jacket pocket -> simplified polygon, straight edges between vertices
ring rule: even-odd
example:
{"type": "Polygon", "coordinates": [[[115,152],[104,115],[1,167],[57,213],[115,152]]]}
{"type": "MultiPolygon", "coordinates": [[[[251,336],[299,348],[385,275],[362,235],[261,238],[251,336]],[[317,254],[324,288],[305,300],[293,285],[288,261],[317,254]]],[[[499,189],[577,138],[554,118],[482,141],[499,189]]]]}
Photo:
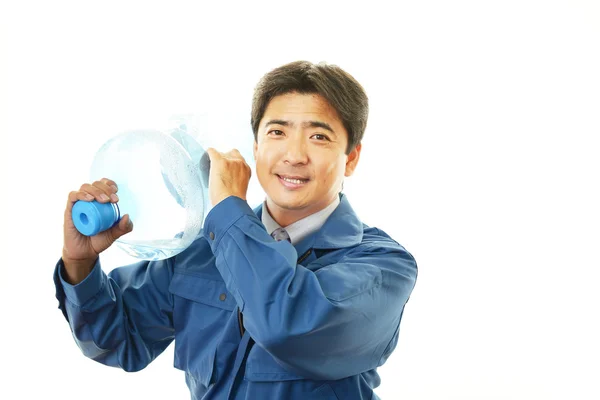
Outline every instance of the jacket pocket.
{"type": "Polygon", "coordinates": [[[215,369],[215,354],[219,339],[233,310],[236,306],[235,300],[227,290],[224,282],[215,279],[201,276],[180,273],[176,271],[170,283],[169,290],[173,297],[174,307],[173,316],[175,331],[175,353],[174,366],[179,369],[190,373],[196,381],[207,387],[217,380],[215,369]]]}
{"type": "Polygon", "coordinates": [[[265,350],[255,343],[250,352],[247,359],[244,379],[250,382],[247,391],[248,398],[265,399],[263,398],[276,399],[302,399],[339,400],[332,388],[329,381],[322,381],[307,379],[288,370],[284,367],[265,350]],[[270,383],[266,385],[260,383],[270,383]]]}
{"type": "Polygon", "coordinates": [[[256,343],[252,348],[248,356],[246,364],[245,377],[248,381],[259,382],[287,381],[294,380],[303,380],[305,378],[287,370],[265,350],[256,343]]]}
{"type": "Polygon", "coordinates": [[[224,282],[213,277],[206,277],[198,275],[179,273],[176,271],[170,284],[169,291],[173,294],[179,297],[226,310],[233,311],[237,305],[235,299],[227,290],[224,282]]]}

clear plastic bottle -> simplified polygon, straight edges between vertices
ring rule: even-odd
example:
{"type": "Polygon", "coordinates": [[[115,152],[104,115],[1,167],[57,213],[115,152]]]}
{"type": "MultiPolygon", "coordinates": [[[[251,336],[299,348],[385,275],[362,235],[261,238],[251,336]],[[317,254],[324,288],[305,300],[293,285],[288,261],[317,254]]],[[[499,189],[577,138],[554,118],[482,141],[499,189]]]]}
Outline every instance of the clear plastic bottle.
{"type": "Polygon", "coordinates": [[[194,147],[194,159],[190,156],[189,149],[184,148],[179,139],[157,130],[139,130],[125,132],[110,139],[97,151],[91,167],[91,181],[107,178],[117,182],[119,200],[116,204],[79,201],[74,205],[72,215],[75,226],[82,234],[91,236],[111,227],[125,214],[129,215],[134,224],[133,231],[119,238],[115,244],[131,256],[139,259],[154,260],[169,258],[186,249],[199,234],[204,220],[208,189],[208,155],[198,142],[188,144],[194,147]]]}

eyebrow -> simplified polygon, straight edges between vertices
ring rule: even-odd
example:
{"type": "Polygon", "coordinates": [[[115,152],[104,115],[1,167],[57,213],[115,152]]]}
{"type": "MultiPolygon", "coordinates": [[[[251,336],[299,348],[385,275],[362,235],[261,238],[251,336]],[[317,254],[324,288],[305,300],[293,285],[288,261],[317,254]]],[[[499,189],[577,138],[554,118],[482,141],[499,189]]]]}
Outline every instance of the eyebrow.
{"type": "MultiPolygon", "coordinates": [[[[330,125],[324,122],[320,121],[309,121],[302,123],[303,127],[316,128],[321,128],[329,131],[335,135],[335,132],[330,125]]],[[[292,127],[296,124],[290,121],[278,119],[273,119],[266,122],[265,127],[272,125],[280,125],[288,127],[292,127]]]]}

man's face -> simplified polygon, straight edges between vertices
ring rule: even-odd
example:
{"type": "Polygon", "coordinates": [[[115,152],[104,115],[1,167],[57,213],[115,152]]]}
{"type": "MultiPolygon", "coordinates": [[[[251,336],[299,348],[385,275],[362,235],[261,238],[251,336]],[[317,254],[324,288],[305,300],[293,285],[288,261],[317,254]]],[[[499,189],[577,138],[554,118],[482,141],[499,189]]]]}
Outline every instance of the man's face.
{"type": "Polygon", "coordinates": [[[356,146],[349,155],[345,154],[348,141],[348,135],[336,112],[322,96],[315,94],[289,93],[272,98],[259,125],[254,151],[258,179],[267,195],[267,206],[275,218],[279,218],[288,224],[320,210],[330,204],[341,189],[343,178],[352,174],[359,158],[361,146],[356,146]]]}

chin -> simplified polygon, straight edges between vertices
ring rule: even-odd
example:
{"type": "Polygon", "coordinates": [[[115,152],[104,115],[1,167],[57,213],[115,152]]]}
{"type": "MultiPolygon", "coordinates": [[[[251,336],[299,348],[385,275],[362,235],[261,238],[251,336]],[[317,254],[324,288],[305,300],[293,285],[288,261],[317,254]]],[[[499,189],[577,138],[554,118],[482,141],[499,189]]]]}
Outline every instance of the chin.
{"type": "Polygon", "coordinates": [[[277,199],[273,199],[274,203],[281,208],[289,210],[297,210],[305,208],[305,206],[303,203],[296,201],[284,200],[284,201],[277,199]]]}
{"type": "Polygon", "coordinates": [[[305,198],[296,194],[292,195],[288,193],[278,193],[273,196],[270,196],[271,199],[277,206],[285,209],[294,210],[302,209],[306,207],[306,202],[305,198]]]}

